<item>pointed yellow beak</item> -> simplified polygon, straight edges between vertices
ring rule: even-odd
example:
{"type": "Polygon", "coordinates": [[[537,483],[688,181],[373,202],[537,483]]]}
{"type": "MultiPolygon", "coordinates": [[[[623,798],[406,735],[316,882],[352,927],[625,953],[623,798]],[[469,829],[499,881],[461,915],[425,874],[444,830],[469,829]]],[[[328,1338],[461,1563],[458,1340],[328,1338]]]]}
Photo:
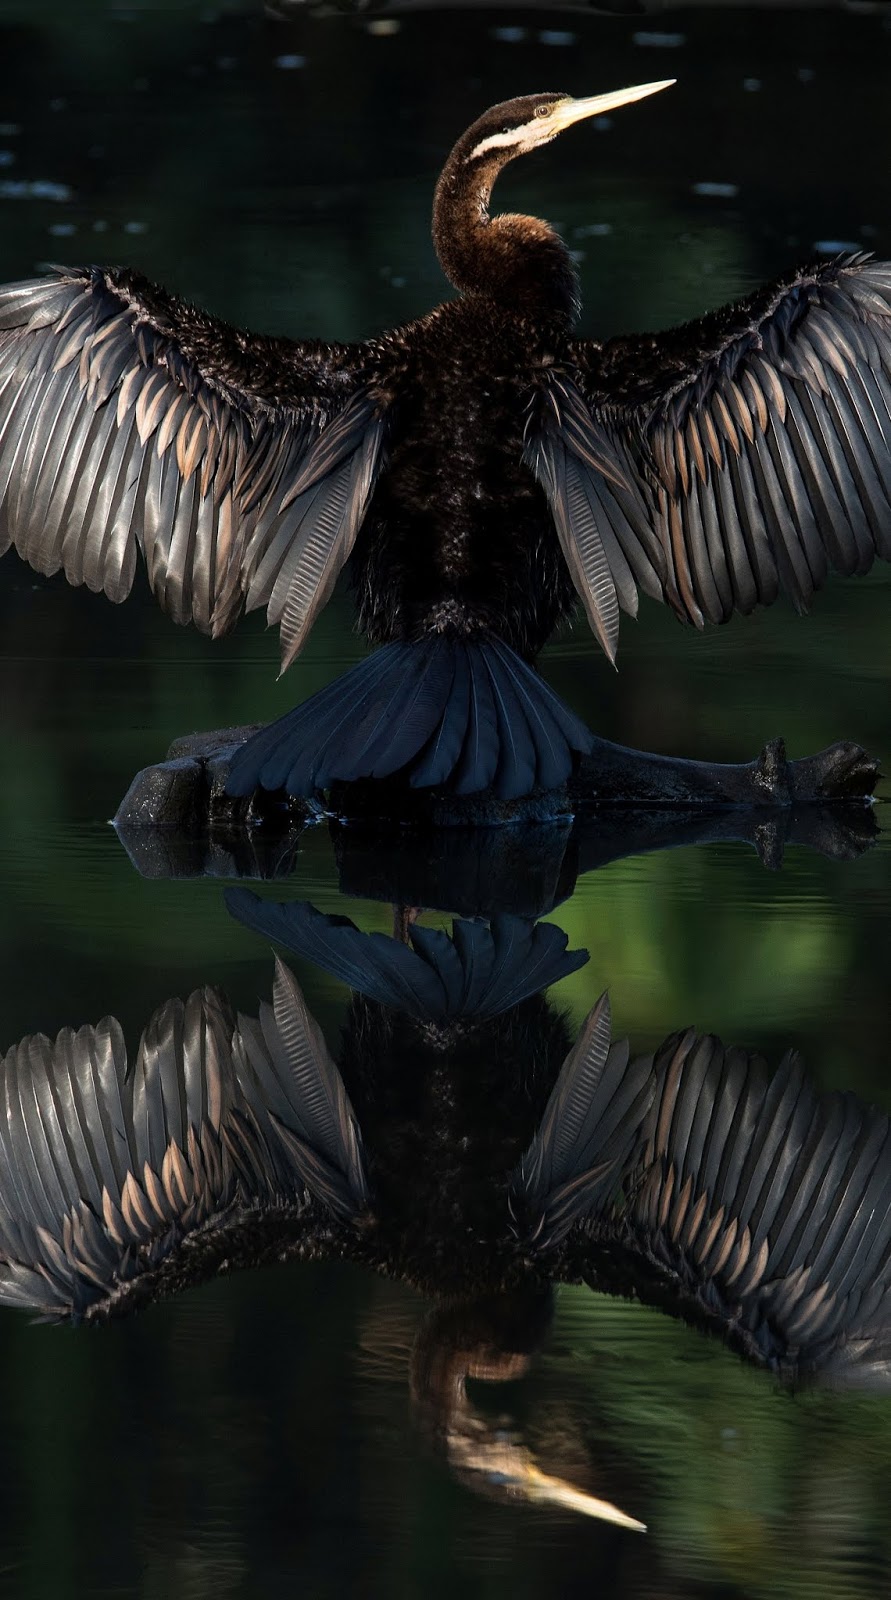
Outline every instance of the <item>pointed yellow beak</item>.
{"type": "Polygon", "coordinates": [[[669,79],[632,87],[597,96],[575,100],[568,100],[555,106],[551,114],[551,124],[561,131],[578,121],[596,115],[602,115],[652,95],[673,85],[677,80],[669,79]]]}
{"type": "Polygon", "coordinates": [[[572,1510],[632,1531],[646,1532],[646,1525],[623,1512],[613,1504],[589,1495],[560,1479],[544,1473],[531,1461],[527,1468],[527,1492],[531,1498],[572,1510]]]}

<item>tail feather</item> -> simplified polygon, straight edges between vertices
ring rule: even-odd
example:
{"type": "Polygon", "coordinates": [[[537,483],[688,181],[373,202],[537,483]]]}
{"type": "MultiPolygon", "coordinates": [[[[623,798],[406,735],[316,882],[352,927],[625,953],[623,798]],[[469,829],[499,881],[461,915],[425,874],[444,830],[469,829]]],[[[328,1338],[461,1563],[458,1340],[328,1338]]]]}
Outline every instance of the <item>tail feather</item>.
{"type": "Polygon", "coordinates": [[[348,672],[310,700],[262,730],[243,749],[233,763],[228,788],[232,794],[247,794],[260,787],[273,791],[283,789],[292,794],[307,794],[324,785],[316,777],[317,759],[334,746],[344,730],[360,726],[368,705],[381,686],[387,663],[372,656],[362,677],[348,672]],[[236,787],[239,762],[250,751],[250,770],[257,774],[243,786],[236,787]],[[311,738],[307,725],[311,708],[311,738]]]}
{"type": "Polygon", "coordinates": [[[227,784],[229,794],[246,796],[258,788],[306,796],[336,783],[400,775],[414,788],[441,788],[462,796],[491,790],[499,800],[516,800],[534,791],[559,789],[572,773],[575,757],[592,749],[592,735],[531,667],[498,638],[483,636],[469,639],[435,636],[416,643],[390,643],[247,742],[233,760],[227,784]]]}
{"type": "Polygon", "coordinates": [[[421,1021],[442,1024],[457,1018],[492,1018],[579,968],[588,958],[586,950],[567,950],[567,936],[557,926],[504,915],[494,918],[491,924],[455,919],[450,939],[444,931],[415,924],[410,930],[411,948],[381,933],[364,934],[347,918],[325,915],[306,902],[273,903],[241,888],[226,890],[228,911],[247,926],[326,969],[363,995],[421,1021]]]}
{"type": "Polygon", "coordinates": [[[555,726],[572,748],[581,748],[587,754],[593,746],[593,738],[585,726],[565,704],[545,680],[502,641],[495,639],[492,643],[492,652],[511,673],[518,688],[525,688],[527,692],[524,701],[527,711],[534,710],[540,713],[542,725],[555,726]],[[576,746],[573,742],[581,736],[585,739],[583,746],[576,746]]]}
{"type": "Polygon", "coordinates": [[[344,763],[378,780],[391,776],[416,758],[450,714],[449,705],[454,676],[454,656],[442,638],[435,641],[415,672],[413,660],[407,661],[405,674],[397,678],[383,705],[375,710],[374,724],[365,745],[356,751],[355,740],[342,741],[339,753],[339,765],[332,762],[329,770],[332,778],[345,776],[341,769],[344,763]]]}
{"type": "Polygon", "coordinates": [[[536,750],[533,736],[520,699],[514,692],[510,672],[498,673],[487,659],[486,664],[491,682],[496,709],[500,754],[497,780],[500,797],[504,799],[514,799],[526,794],[536,787],[536,750]]]}
{"type": "MultiPolygon", "coordinates": [[[[349,672],[337,679],[311,700],[318,741],[316,754],[323,753],[331,765],[336,765],[338,748],[345,739],[355,738],[366,730],[388,688],[391,678],[387,662],[372,656],[363,666],[362,672],[349,672]]],[[[293,747],[299,760],[311,763],[314,753],[308,740],[305,747],[285,745],[285,751],[293,747]]]]}
{"type": "Polygon", "coordinates": [[[460,653],[455,656],[453,680],[446,712],[432,736],[412,774],[412,785],[417,788],[436,787],[446,783],[457,765],[467,734],[469,724],[471,675],[466,655],[460,653]]]}
{"type": "MultiPolygon", "coordinates": [[[[558,788],[566,780],[565,755],[566,744],[559,727],[555,727],[553,719],[542,712],[534,700],[527,697],[519,712],[524,717],[536,756],[537,780],[540,787],[547,789],[558,788]]],[[[512,688],[514,700],[520,702],[520,694],[512,688]]]]}
{"type": "Polygon", "coordinates": [[[495,780],[499,762],[498,722],[491,684],[487,673],[470,672],[468,721],[459,759],[449,779],[449,785],[457,795],[467,795],[492,787],[495,780]]]}

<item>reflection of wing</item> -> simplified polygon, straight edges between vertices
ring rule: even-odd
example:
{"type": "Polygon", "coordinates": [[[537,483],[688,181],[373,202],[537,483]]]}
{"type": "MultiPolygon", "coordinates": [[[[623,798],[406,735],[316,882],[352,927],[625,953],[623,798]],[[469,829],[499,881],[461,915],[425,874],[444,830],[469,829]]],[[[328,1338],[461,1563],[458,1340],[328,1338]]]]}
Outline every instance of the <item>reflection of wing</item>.
{"type": "Polygon", "coordinates": [[[361,1135],[337,1067],[329,1053],[320,1028],[307,1009],[300,988],[289,969],[277,958],[272,1007],[261,1005],[259,1023],[239,1017],[243,1062],[255,1075],[256,1089],[249,1097],[252,1113],[268,1114],[293,1168],[307,1191],[343,1221],[352,1220],[366,1204],[368,1196],[361,1135]]]}
{"type": "MultiPolygon", "coordinates": [[[[891,1130],[888,1117],[845,1094],[818,1095],[806,1081],[799,1059],[790,1053],[772,1078],[761,1058],[689,1031],[666,1042],[653,1061],[646,1108],[621,1171],[614,1161],[604,1182],[574,1150],[568,1166],[575,1179],[563,1185],[570,1201],[557,1240],[575,1224],[590,1235],[587,1257],[592,1285],[625,1290],[718,1332],[749,1358],[791,1377],[816,1373],[841,1382],[885,1381],[891,1373],[891,1130]]],[[[628,1087],[620,1076],[606,1104],[598,1103],[596,1124],[606,1124],[627,1101],[628,1087]]],[[[545,1245],[554,1242],[553,1225],[542,1227],[545,1245]]],[[[554,1208],[551,1196],[540,1212],[546,1222],[554,1208]]],[[[595,1157],[604,1138],[593,1138],[595,1157]]]]}
{"type": "Polygon", "coordinates": [[[0,1302],[34,1308],[46,1316],[94,1317],[117,1313],[211,1275],[222,1267],[262,1259],[265,1248],[296,1248],[314,1218],[332,1212],[342,1221],[358,1215],[367,1197],[360,1137],[336,1069],[290,972],[278,966],[272,1007],[262,1007],[259,1022],[236,1018],[219,992],[207,988],[159,1007],[146,1028],[131,1072],[120,1027],[114,1019],[59,1035],[55,1042],[33,1035],[11,1049],[0,1064],[5,1101],[0,1130],[0,1302]]]}
{"type": "Polygon", "coordinates": [[[156,597],[175,620],[218,635],[232,627],[240,613],[266,604],[269,623],[280,623],[283,668],[297,655],[353,544],[378,468],[384,424],[358,377],[359,348],[273,339],[252,340],[248,357],[240,332],[180,302],[131,272],[67,271],[0,289],[0,554],[11,544],[34,568],[48,574],[63,568],[69,580],[122,601],[131,589],[139,547],[156,597]]]}
{"type": "Polygon", "coordinates": [[[347,918],[323,914],[306,902],[273,903],[241,888],[225,891],[229,912],[250,928],[304,956],[342,980],[354,990],[423,1022],[444,1023],[457,1018],[487,1018],[496,1016],[579,968],[588,959],[585,951],[567,951],[567,935],[554,925],[505,915],[493,917],[491,924],[455,918],[451,935],[413,923],[409,930],[411,948],[382,933],[365,934],[347,918]]]}
{"type": "Polygon", "coordinates": [[[574,1225],[603,1206],[616,1191],[642,1135],[642,1120],[653,1093],[651,1057],[630,1061],[627,1040],[610,1046],[610,1009],[607,995],[603,994],[592,1009],[563,1064],[537,1132],[515,1172],[510,1202],[518,1229],[528,1227],[528,1241],[543,1252],[562,1241],[574,1225]]]}
{"type": "Polygon", "coordinates": [[[529,424],[527,457],[548,494],[566,559],[595,633],[611,659],[615,657],[620,609],[636,615],[639,589],[670,604],[681,619],[701,626],[772,603],[782,587],[801,611],[832,569],[844,574],[866,573],[877,555],[891,559],[891,265],[853,256],[819,264],[687,327],[660,334],[575,346],[576,374],[547,374],[529,424]]]}
{"type": "Polygon", "coordinates": [[[647,1147],[630,1182],[622,1232],[655,1269],[658,1284],[703,1314],[749,1356],[777,1368],[856,1381],[889,1375],[891,1352],[891,1128],[887,1117],[848,1094],[818,1095],[807,1082],[798,1056],[790,1052],[772,1078],[761,1058],[689,1032],[664,1046],[656,1061],[659,1088],[646,1127],[647,1147]]]}

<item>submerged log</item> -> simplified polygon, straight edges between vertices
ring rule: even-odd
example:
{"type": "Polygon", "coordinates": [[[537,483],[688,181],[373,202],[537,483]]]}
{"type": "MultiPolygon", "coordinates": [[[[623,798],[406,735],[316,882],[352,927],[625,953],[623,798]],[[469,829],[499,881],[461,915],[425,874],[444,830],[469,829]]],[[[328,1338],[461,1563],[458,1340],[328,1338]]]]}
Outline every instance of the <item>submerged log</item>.
{"type": "Polygon", "coordinates": [[[857,745],[841,742],[809,758],[788,760],[782,740],[769,742],[756,760],[743,764],[690,761],[640,752],[600,740],[565,790],[506,804],[486,795],[464,799],[410,789],[394,781],[340,785],[330,794],[328,807],[261,792],[238,801],[225,794],[226,774],[235,751],[256,730],[253,726],[185,737],[174,741],[166,760],[136,775],[113,821],[137,869],[148,877],[212,875],[280,878],[292,870],[301,832],[309,822],[325,819],[332,826],[345,892],[485,914],[487,904],[533,916],[570,893],[577,875],[625,855],[691,843],[741,839],[755,847],[766,866],[779,866],[787,843],[803,843],[836,859],[852,858],[868,848],[878,830],[869,803],[879,775],[877,763],[857,745]],[[469,848],[468,830],[480,830],[479,849],[469,848]]]}
{"type": "Polygon", "coordinates": [[[788,760],[783,739],[769,741],[755,760],[742,764],[704,762],[643,752],[599,739],[563,790],[534,793],[516,801],[502,802],[489,792],[459,798],[441,791],[413,789],[397,778],[334,784],[326,806],[260,790],[245,799],[228,796],[225,782],[236,751],[257,731],[258,724],[180,737],[171,744],[166,759],[137,773],[113,820],[117,828],[164,827],[200,833],[216,827],[254,826],[273,821],[302,824],[312,816],[327,815],[352,820],[435,826],[480,826],[531,821],[549,821],[601,805],[673,807],[754,805],[780,809],[840,802],[864,803],[870,799],[880,776],[878,762],[854,742],[839,742],[810,757],[788,760]]]}

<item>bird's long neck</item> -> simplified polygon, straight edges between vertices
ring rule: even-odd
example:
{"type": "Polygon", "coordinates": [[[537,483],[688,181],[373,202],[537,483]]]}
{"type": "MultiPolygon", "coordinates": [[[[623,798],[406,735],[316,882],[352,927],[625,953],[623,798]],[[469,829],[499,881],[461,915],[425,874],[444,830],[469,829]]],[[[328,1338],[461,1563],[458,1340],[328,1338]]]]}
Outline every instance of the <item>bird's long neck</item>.
{"type": "Polygon", "coordinates": [[[532,217],[509,215],[490,217],[489,204],[494,181],[511,156],[497,151],[471,162],[463,157],[462,142],[454,149],[441,175],[435,193],[433,213],[433,239],[440,263],[451,284],[465,293],[486,296],[524,314],[571,323],[579,313],[578,282],[570,255],[563,241],[546,222],[532,217]]]}

